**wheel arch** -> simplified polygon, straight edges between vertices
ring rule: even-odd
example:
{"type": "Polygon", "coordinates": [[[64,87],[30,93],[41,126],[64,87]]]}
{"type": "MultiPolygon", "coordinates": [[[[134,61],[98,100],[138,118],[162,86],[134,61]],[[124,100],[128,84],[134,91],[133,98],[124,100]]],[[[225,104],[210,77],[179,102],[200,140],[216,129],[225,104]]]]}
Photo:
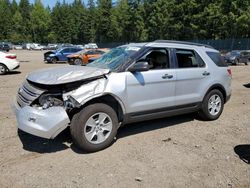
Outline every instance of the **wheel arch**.
{"type": "Polygon", "coordinates": [[[227,97],[225,88],[220,84],[215,84],[211,86],[207,91],[203,98],[204,99],[207,94],[211,91],[215,89],[219,90],[221,92],[223,96],[224,103],[228,102],[227,101],[227,97]]]}
{"type": "Polygon", "coordinates": [[[91,104],[98,103],[103,103],[108,105],[113,108],[117,115],[119,122],[123,122],[123,118],[125,113],[125,109],[123,104],[121,100],[117,97],[111,94],[108,93],[106,94],[92,98],[82,105],[82,109],[83,108],[91,104]]]}
{"type": "Polygon", "coordinates": [[[54,59],[55,57],[57,61],[59,61],[59,57],[58,56],[54,56],[54,59]]]}

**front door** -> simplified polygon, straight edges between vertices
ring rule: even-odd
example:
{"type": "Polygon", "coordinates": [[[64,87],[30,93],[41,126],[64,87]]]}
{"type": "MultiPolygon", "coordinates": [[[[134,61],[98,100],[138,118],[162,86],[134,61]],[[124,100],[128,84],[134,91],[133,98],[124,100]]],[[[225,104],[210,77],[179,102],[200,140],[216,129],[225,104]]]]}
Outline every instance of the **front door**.
{"type": "Polygon", "coordinates": [[[133,73],[128,71],[126,76],[127,86],[127,104],[125,104],[127,107],[127,113],[153,113],[160,110],[164,110],[169,107],[173,107],[175,104],[175,86],[176,74],[174,69],[172,69],[169,56],[169,51],[166,49],[153,49],[146,53],[144,57],[137,61],[147,61],[150,66],[150,70],[142,72],[137,72],[133,73]]]}

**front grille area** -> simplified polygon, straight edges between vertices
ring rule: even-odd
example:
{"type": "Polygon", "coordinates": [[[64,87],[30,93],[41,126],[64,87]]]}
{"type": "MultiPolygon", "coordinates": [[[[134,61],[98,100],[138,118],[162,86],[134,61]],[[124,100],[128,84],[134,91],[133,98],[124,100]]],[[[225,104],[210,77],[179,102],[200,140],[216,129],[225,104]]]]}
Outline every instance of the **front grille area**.
{"type": "Polygon", "coordinates": [[[17,96],[17,102],[20,107],[23,107],[29,105],[36,99],[45,91],[34,87],[30,84],[29,84],[27,80],[26,80],[23,85],[19,88],[17,96]]]}

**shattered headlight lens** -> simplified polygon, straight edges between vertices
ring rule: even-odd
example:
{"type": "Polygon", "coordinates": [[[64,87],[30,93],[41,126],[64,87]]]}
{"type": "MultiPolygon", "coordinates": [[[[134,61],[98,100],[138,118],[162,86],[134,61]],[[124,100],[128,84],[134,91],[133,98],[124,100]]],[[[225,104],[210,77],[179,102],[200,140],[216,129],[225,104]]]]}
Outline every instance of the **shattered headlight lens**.
{"type": "Polygon", "coordinates": [[[63,102],[61,98],[61,95],[59,94],[44,94],[39,97],[39,101],[40,107],[41,105],[43,109],[46,109],[53,106],[63,106],[63,102]]]}

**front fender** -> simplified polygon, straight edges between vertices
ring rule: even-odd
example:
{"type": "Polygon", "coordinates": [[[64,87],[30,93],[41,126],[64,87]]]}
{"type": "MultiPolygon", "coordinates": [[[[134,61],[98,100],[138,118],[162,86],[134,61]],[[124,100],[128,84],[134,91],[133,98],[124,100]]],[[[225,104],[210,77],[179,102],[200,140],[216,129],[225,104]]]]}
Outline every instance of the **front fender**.
{"type": "Polygon", "coordinates": [[[107,79],[103,78],[104,79],[99,79],[88,83],[83,85],[77,89],[73,91],[68,92],[63,94],[63,97],[64,101],[68,99],[70,97],[74,98],[79,104],[83,105],[92,100],[100,97],[109,95],[116,99],[119,103],[124,113],[125,111],[125,106],[120,98],[112,93],[106,91],[107,83],[108,82],[107,79]]]}
{"type": "Polygon", "coordinates": [[[69,96],[70,96],[76,100],[79,103],[83,105],[84,104],[88,101],[99,96],[101,96],[103,95],[107,84],[107,80],[104,78],[102,79],[98,79],[94,81],[88,83],[81,86],[75,90],[68,92],[63,94],[63,99],[66,100],[67,100],[69,96]]]}

